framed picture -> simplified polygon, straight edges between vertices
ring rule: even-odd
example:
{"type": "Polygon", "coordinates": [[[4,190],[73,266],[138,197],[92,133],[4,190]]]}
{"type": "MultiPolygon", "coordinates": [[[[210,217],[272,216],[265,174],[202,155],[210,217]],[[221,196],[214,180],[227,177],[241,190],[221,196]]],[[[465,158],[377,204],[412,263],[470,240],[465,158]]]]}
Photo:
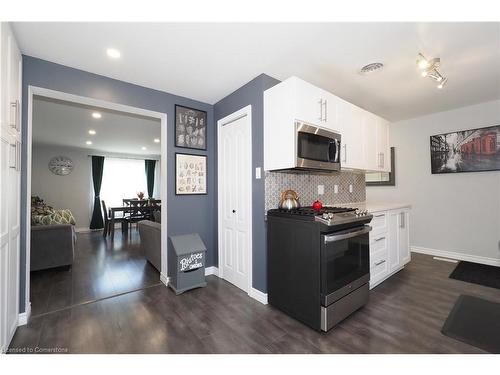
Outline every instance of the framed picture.
{"type": "Polygon", "coordinates": [[[175,146],[179,147],[203,150],[207,150],[206,143],[207,139],[206,135],[207,129],[207,112],[191,108],[178,105],[175,105],[175,146]]]}
{"type": "Polygon", "coordinates": [[[207,157],[202,155],[194,155],[190,154],[176,153],[176,168],[175,172],[176,177],[175,194],[178,195],[194,195],[207,194],[207,187],[206,183],[207,179],[207,172],[206,163],[207,157]]]}
{"type": "Polygon", "coordinates": [[[473,129],[430,136],[431,168],[432,174],[468,172],[495,171],[500,169],[500,125],[473,129]]]}

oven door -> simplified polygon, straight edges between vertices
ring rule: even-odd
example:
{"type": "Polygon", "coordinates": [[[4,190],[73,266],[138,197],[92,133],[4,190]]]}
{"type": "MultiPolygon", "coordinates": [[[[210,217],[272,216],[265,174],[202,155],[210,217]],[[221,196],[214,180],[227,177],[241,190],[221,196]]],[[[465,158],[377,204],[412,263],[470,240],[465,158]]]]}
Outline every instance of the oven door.
{"type": "Polygon", "coordinates": [[[351,292],[367,283],[369,279],[369,232],[372,228],[367,225],[322,235],[321,258],[321,296],[323,306],[328,306],[351,292]]]}
{"type": "Polygon", "coordinates": [[[340,170],[340,152],[341,146],[340,142],[341,136],[337,133],[302,123],[296,122],[296,167],[306,169],[331,170],[340,170]]]}

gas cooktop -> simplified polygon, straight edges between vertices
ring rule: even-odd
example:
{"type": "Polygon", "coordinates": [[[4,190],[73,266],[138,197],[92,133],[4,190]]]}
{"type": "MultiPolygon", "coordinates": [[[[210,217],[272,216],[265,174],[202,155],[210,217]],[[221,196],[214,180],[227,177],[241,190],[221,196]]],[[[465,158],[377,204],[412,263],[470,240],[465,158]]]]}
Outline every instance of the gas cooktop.
{"type": "Polygon", "coordinates": [[[302,220],[317,221],[329,226],[354,222],[371,220],[372,216],[365,210],[358,210],[357,208],[337,207],[331,207],[327,206],[322,208],[319,210],[315,210],[309,206],[290,210],[277,208],[279,209],[270,209],[267,214],[271,216],[278,216],[292,218],[302,220]]]}

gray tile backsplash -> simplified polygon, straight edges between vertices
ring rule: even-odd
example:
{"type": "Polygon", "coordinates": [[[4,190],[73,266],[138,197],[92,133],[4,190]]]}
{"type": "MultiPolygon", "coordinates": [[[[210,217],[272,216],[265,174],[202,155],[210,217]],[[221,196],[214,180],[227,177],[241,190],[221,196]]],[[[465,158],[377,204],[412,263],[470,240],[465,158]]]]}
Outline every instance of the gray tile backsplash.
{"type": "Polygon", "coordinates": [[[364,202],[366,197],[365,182],[365,174],[362,172],[351,172],[344,171],[326,175],[325,174],[273,172],[265,172],[265,210],[278,207],[280,196],[282,191],[290,189],[297,192],[301,206],[310,206],[314,201],[318,199],[325,205],[342,204],[356,202],[364,202]],[[324,185],[324,195],[318,195],[318,185],[324,185]],[[334,184],[338,185],[338,193],[334,194],[334,184]],[[353,192],[349,193],[349,185],[353,184],[353,192]]]}

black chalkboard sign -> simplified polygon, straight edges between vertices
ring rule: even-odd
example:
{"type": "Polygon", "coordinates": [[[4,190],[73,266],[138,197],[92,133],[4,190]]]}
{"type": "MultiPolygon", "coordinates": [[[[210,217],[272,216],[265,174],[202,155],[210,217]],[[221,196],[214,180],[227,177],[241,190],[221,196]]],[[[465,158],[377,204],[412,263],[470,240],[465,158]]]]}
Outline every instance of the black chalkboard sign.
{"type": "Polygon", "coordinates": [[[175,105],[175,146],[179,147],[203,150],[207,149],[206,145],[207,117],[207,112],[191,108],[178,105],[175,105]]]}

